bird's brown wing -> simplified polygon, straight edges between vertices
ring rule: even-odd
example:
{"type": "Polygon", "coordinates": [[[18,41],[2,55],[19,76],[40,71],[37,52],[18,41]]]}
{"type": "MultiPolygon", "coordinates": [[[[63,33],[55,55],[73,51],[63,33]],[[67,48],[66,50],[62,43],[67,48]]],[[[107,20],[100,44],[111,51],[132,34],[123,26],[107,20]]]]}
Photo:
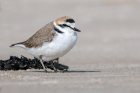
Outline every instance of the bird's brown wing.
{"type": "MultiPolygon", "coordinates": [[[[36,48],[42,46],[44,42],[51,42],[53,38],[55,35],[54,26],[52,21],[51,23],[50,23],[46,25],[38,31],[31,37],[26,41],[18,43],[16,44],[22,44],[29,48],[36,48]]],[[[16,45],[15,43],[14,45],[16,45]]]]}

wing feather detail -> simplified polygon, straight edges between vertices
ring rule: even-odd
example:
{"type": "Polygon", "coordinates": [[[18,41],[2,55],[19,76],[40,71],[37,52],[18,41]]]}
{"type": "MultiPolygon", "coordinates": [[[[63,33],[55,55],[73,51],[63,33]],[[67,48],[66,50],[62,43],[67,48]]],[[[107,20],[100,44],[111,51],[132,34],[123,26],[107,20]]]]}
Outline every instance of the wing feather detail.
{"type": "MultiPolygon", "coordinates": [[[[23,42],[17,43],[18,44],[22,44],[28,48],[36,48],[42,46],[44,42],[51,42],[53,40],[53,36],[54,38],[56,31],[55,33],[53,22],[50,22],[50,23],[46,25],[42,28],[39,30],[32,36],[27,40],[23,42]]],[[[12,44],[15,45],[17,44],[12,44]]]]}

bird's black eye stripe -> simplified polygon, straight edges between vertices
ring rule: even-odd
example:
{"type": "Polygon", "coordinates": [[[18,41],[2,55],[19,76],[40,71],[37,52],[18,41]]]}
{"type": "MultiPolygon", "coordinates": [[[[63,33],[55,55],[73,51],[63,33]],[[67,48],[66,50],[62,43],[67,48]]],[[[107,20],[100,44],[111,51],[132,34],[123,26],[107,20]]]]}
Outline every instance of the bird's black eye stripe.
{"type": "Polygon", "coordinates": [[[65,24],[63,24],[63,26],[68,26],[65,24]]]}
{"type": "Polygon", "coordinates": [[[59,26],[63,28],[66,27],[71,27],[65,24],[60,24],[59,26]]]}
{"type": "Polygon", "coordinates": [[[63,26],[68,27],[72,29],[74,29],[72,27],[65,24],[63,24],[63,26]]]}
{"type": "Polygon", "coordinates": [[[74,29],[66,24],[61,25],[63,24],[59,25],[60,27],[65,28],[63,27],[68,27],[74,30],[74,29]]]}
{"type": "Polygon", "coordinates": [[[68,27],[70,27],[71,29],[71,27],[65,24],[63,24],[63,26],[68,27]]]}
{"type": "Polygon", "coordinates": [[[65,26],[62,25],[58,25],[63,28],[65,26]]]}

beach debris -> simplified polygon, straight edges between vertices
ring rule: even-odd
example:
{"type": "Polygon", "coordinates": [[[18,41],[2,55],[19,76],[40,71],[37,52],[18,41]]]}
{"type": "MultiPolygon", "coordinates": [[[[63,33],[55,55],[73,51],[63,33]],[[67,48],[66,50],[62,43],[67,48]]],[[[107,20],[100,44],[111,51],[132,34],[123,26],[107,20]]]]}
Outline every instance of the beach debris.
{"type": "MultiPolygon", "coordinates": [[[[42,64],[41,66],[40,60],[39,60],[36,58],[32,59],[22,56],[19,58],[15,56],[10,56],[10,59],[6,60],[0,60],[0,70],[5,70],[3,71],[12,70],[20,70],[35,69],[43,69],[42,64]]],[[[45,62],[47,61],[43,61],[45,67],[50,69],[53,70],[57,70],[55,69],[60,70],[66,71],[70,68],[67,66],[62,64],[56,63],[58,62],[53,62],[53,65],[51,64],[52,62],[51,61],[45,62]]]]}

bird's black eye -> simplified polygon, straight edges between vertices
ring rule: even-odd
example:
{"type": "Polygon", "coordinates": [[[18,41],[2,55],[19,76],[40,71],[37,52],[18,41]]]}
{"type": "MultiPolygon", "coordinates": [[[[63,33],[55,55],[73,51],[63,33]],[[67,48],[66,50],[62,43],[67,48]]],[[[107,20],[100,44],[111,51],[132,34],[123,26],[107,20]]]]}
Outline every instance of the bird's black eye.
{"type": "Polygon", "coordinates": [[[63,28],[66,27],[68,27],[72,29],[74,29],[72,27],[67,25],[68,24],[60,24],[62,25],[58,25],[63,28]]]}
{"type": "Polygon", "coordinates": [[[65,24],[63,24],[63,26],[68,26],[65,24]]]}
{"type": "Polygon", "coordinates": [[[63,28],[66,27],[70,27],[68,25],[64,24],[60,24],[59,26],[63,28]]]}

